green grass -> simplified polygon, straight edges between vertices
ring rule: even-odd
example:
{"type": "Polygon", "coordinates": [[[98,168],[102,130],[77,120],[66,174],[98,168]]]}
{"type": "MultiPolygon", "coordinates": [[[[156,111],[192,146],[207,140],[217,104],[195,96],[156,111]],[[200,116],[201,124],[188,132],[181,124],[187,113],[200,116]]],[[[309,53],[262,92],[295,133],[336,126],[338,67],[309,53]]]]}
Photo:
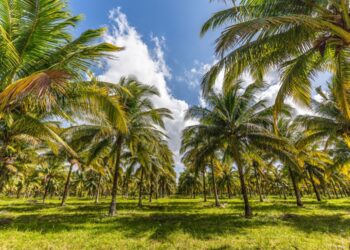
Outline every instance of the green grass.
{"type": "Polygon", "coordinates": [[[30,200],[0,199],[0,249],[350,249],[350,199],[332,200],[318,203],[311,199],[304,199],[305,208],[297,208],[294,204],[294,200],[287,200],[271,199],[263,203],[253,200],[254,218],[248,220],[242,217],[243,206],[240,200],[222,200],[226,208],[215,208],[212,201],[204,203],[199,199],[165,199],[154,201],[151,205],[145,200],[143,209],[136,209],[137,200],[119,200],[118,211],[118,216],[112,218],[105,215],[108,209],[108,199],[96,206],[91,200],[82,200],[69,198],[67,206],[62,208],[58,206],[59,200],[49,200],[47,205],[37,204],[30,200]]]}

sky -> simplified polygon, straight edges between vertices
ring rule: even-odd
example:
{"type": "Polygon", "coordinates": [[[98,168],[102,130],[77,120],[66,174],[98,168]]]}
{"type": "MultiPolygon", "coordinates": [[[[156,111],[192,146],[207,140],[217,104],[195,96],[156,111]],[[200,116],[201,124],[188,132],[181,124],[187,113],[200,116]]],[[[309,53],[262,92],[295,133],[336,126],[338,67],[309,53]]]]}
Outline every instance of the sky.
{"type": "MultiPolygon", "coordinates": [[[[126,76],[136,77],[142,83],[156,86],[159,90],[161,95],[153,100],[156,107],[166,107],[172,111],[174,119],[166,121],[166,128],[169,138],[169,145],[174,153],[175,164],[178,174],[184,168],[179,153],[182,129],[196,122],[184,119],[186,111],[191,105],[204,104],[200,94],[200,79],[215,61],[214,52],[215,39],[219,36],[219,32],[210,32],[204,37],[200,37],[199,33],[202,25],[213,13],[226,7],[222,2],[211,2],[207,0],[69,0],[71,10],[75,15],[84,14],[84,19],[74,31],[75,36],[86,30],[103,27],[109,28],[102,40],[125,48],[124,51],[116,53],[117,59],[107,59],[101,68],[94,73],[102,80],[117,83],[121,77],[126,76]]],[[[278,90],[278,75],[273,72],[265,78],[272,85],[258,97],[273,100],[278,90]]],[[[310,111],[299,108],[299,113],[307,113],[310,111]]],[[[319,77],[326,79],[325,75],[319,77]]]]}
{"type": "Polygon", "coordinates": [[[135,28],[142,40],[150,50],[154,49],[155,44],[152,37],[165,38],[162,49],[164,53],[164,59],[170,71],[172,78],[167,80],[167,85],[173,95],[180,98],[190,104],[196,104],[198,101],[199,83],[201,70],[205,65],[213,63],[213,56],[214,44],[217,34],[212,32],[203,38],[199,36],[201,25],[216,11],[223,8],[225,4],[215,3],[210,3],[209,0],[70,0],[71,11],[75,14],[84,14],[84,20],[78,27],[77,34],[87,29],[115,25],[109,17],[110,13],[113,9],[119,8],[122,13],[126,15],[129,25],[135,28]]]}
{"type": "Polygon", "coordinates": [[[175,166],[178,173],[184,168],[179,153],[182,129],[196,122],[184,119],[188,107],[201,103],[200,92],[200,78],[215,60],[213,55],[215,39],[219,33],[212,32],[203,38],[199,35],[201,26],[213,13],[225,7],[222,3],[211,3],[207,0],[69,0],[70,8],[74,15],[82,14],[84,18],[74,31],[75,36],[88,29],[104,27],[109,28],[102,40],[126,48],[123,52],[116,53],[117,59],[107,59],[102,68],[95,71],[99,79],[117,83],[120,78],[124,76],[136,77],[142,83],[156,86],[159,90],[161,95],[153,100],[156,106],[169,108],[172,112],[174,119],[166,121],[166,128],[169,139],[169,145],[174,153],[175,166]]]}

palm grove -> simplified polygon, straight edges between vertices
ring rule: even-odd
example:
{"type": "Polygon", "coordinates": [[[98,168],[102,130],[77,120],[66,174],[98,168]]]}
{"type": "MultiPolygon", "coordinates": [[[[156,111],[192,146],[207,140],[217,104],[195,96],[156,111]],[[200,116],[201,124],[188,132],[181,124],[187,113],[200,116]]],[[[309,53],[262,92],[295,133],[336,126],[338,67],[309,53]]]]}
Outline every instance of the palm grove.
{"type": "Polygon", "coordinates": [[[223,31],[216,41],[216,52],[219,59],[203,77],[201,90],[207,105],[190,107],[186,117],[196,121],[195,125],[185,128],[182,137],[181,153],[185,169],[176,180],[172,153],[168,146],[164,123],[173,117],[168,109],[154,106],[152,99],[159,94],[156,88],[141,83],[142,79],[123,78],[117,83],[103,82],[91,75],[91,70],[106,58],[123,49],[112,44],[100,42],[105,29],[87,30],[76,38],[70,33],[82,17],[72,16],[64,0],[5,0],[0,2],[0,50],[1,56],[0,129],[0,194],[9,196],[42,198],[43,203],[49,197],[59,197],[63,206],[69,200],[69,196],[90,197],[98,204],[100,196],[111,196],[109,215],[115,215],[117,211],[118,197],[137,197],[141,208],[145,195],[149,201],[172,194],[195,196],[201,194],[205,202],[211,197],[218,208],[222,198],[242,197],[245,208],[244,213],[249,219],[253,214],[249,200],[256,196],[262,202],[270,196],[294,196],[298,206],[303,206],[302,197],[311,194],[318,200],[348,196],[350,192],[350,172],[348,167],[350,154],[350,103],[349,94],[350,70],[349,57],[350,29],[349,0],[303,0],[254,0],[226,1],[228,8],[214,14],[202,27],[202,36],[212,28],[223,31]],[[274,101],[259,98],[266,88],[265,75],[271,71],[277,71],[280,76],[281,85],[274,101]],[[326,86],[314,88],[316,77],[319,72],[328,72],[333,76],[326,86]],[[309,107],[311,115],[301,115],[284,101],[290,97],[300,106],[309,107]],[[253,76],[251,84],[241,80],[244,73],[253,76]],[[218,91],[215,84],[223,73],[223,87],[218,91]]]}

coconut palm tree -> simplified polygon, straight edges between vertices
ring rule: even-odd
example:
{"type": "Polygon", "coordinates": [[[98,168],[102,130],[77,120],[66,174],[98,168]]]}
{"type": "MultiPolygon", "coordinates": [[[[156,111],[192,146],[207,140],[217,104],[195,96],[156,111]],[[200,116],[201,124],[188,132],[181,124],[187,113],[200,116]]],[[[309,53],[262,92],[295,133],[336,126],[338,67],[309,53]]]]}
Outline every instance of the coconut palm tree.
{"type": "Polygon", "coordinates": [[[41,176],[43,185],[44,186],[43,203],[45,203],[47,196],[49,193],[52,186],[52,182],[55,180],[63,180],[64,178],[64,158],[54,154],[51,152],[49,152],[41,156],[42,160],[37,170],[39,176],[41,176]]]}
{"type": "Polygon", "coordinates": [[[181,173],[179,177],[178,192],[182,194],[188,194],[195,198],[195,194],[199,192],[201,188],[201,183],[198,174],[194,173],[193,172],[191,169],[186,169],[185,171],[181,173]]]}
{"type": "Polygon", "coordinates": [[[85,76],[91,66],[105,56],[110,56],[109,52],[114,52],[122,49],[108,43],[100,43],[96,42],[102,35],[105,29],[89,30],[74,38],[71,32],[71,28],[76,26],[82,16],[73,16],[68,9],[67,2],[63,0],[6,0],[0,2],[0,48],[1,61],[0,78],[0,104],[1,110],[14,110],[24,98],[35,94],[35,99],[31,98],[32,102],[41,103],[46,108],[60,102],[60,97],[64,96],[67,83],[74,81],[78,84],[85,76]]]}
{"type": "Polygon", "coordinates": [[[202,84],[204,93],[209,93],[221,71],[225,71],[225,87],[229,85],[247,70],[255,77],[260,78],[274,66],[281,72],[282,83],[276,99],[276,104],[277,111],[281,108],[283,100],[286,96],[292,96],[300,103],[308,105],[311,103],[311,83],[318,72],[329,71],[334,73],[334,81],[337,92],[337,97],[336,101],[342,113],[348,118],[350,117],[348,83],[349,79],[350,31],[349,1],[345,0],[334,1],[328,0],[317,1],[311,0],[292,0],[288,1],[280,0],[244,0],[239,2],[233,1],[227,1],[230,6],[226,9],[216,13],[203,25],[201,33],[203,36],[209,29],[225,28],[216,42],[216,52],[221,58],[204,77],[202,84]]]}
{"type": "Polygon", "coordinates": [[[114,169],[112,174],[113,178],[112,197],[109,213],[112,217],[116,212],[116,198],[118,183],[121,170],[120,165],[121,157],[124,152],[138,146],[138,142],[143,140],[145,141],[154,139],[155,132],[164,127],[164,118],[171,118],[170,111],[163,108],[155,108],[151,100],[151,98],[159,94],[156,88],[141,84],[135,80],[122,78],[118,84],[114,84],[97,82],[98,86],[102,86],[106,91],[106,93],[98,104],[101,109],[100,115],[97,121],[89,120],[90,124],[84,125],[78,125],[67,130],[67,133],[71,135],[73,141],[83,145],[88,145],[90,163],[95,159],[103,157],[112,158],[114,169]],[[120,115],[125,116],[121,122],[120,115]]]}
{"type": "Polygon", "coordinates": [[[222,93],[217,94],[212,91],[207,98],[208,107],[193,106],[188,112],[188,116],[199,120],[199,124],[187,128],[196,131],[198,138],[204,138],[209,137],[211,147],[222,152],[221,154],[231,158],[236,165],[238,170],[242,194],[245,206],[245,217],[252,217],[252,212],[248,197],[246,181],[244,175],[246,169],[246,165],[243,160],[243,154],[255,148],[260,149],[264,152],[274,153],[280,157],[283,161],[287,161],[291,164],[296,164],[292,156],[289,151],[289,146],[285,140],[277,137],[270,133],[269,130],[272,123],[271,118],[271,109],[267,109],[265,105],[265,101],[256,101],[254,97],[254,93],[260,85],[256,83],[250,85],[244,90],[241,85],[238,81],[231,88],[227,89],[222,93]]]}
{"type": "Polygon", "coordinates": [[[217,159],[218,157],[218,149],[215,144],[210,137],[200,134],[200,131],[197,126],[190,126],[192,127],[185,128],[182,135],[182,144],[180,152],[184,154],[182,160],[188,168],[192,168],[192,171],[198,176],[199,171],[202,171],[203,183],[203,189],[204,201],[206,201],[206,187],[205,172],[207,165],[211,170],[211,177],[212,185],[214,190],[215,206],[218,207],[220,206],[216,177],[218,173],[216,169],[220,164],[217,159]]]}

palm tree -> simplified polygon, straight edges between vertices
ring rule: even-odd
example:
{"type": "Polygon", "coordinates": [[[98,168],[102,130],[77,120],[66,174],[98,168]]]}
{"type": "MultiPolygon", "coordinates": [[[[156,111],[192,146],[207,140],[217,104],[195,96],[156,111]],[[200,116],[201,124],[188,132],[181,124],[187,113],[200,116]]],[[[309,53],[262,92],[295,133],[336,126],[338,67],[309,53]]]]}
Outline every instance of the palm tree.
{"type": "Polygon", "coordinates": [[[49,193],[51,186],[52,188],[52,183],[54,180],[63,179],[64,177],[63,172],[64,174],[64,164],[63,166],[64,160],[62,159],[63,158],[56,155],[51,152],[49,152],[44,155],[42,155],[43,158],[43,162],[39,165],[39,169],[37,169],[39,175],[42,176],[44,188],[43,203],[45,203],[47,196],[49,193]]]}
{"type": "Polygon", "coordinates": [[[271,118],[271,109],[266,109],[264,100],[255,101],[254,94],[259,85],[255,83],[250,85],[243,91],[239,81],[229,89],[222,93],[217,94],[212,91],[207,98],[208,107],[201,107],[195,106],[191,108],[188,113],[189,117],[198,118],[199,124],[187,128],[190,130],[196,130],[197,137],[202,138],[210,137],[210,147],[222,152],[221,154],[232,159],[235,163],[238,170],[242,194],[245,206],[245,217],[252,217],[252,211],[249,202],[246,183],[244,175],[246,165],[243,161],[243,154],[255,148],[260,149],[264,152],[274,153],[280,157],[283,161],[287,161],[291,164],[296,164],[288,150],[290,150],[285,140],[272,135],[269,130],[272,123],[271,118]]]}
{"type": "Polygon", "coordinates": [[[187,168],[191,169],[197,176],[200,170],[202,171],[203,183],[203,189],[204,201],[208,200],[207,199],[206,194],[206,190],[205,171],[207,166],[210,166],[211,171],[211,175],[212,185],[214,190],[215,204],[216,208],[220,206],[216,178],[217,174],[215,170],[219,164],[217,160],[218,149],[216,146],[215,142],[213,142],[209,136],[203,135],[197,126],[192,126],[184,129],[182,136],[182,144],[180,152],[184,154],[182,160],[187,168]]]}
{"type": "Polygon", "coordinates": [[[181,173],[179,177],[178,192],[182,194],[189,194],[192,196],[191,197],[195,198],[195,194],[199,191],[201,187],[201,183],[198,175],[197,174],[192,172],[191,169],[186,169],[185,171],[181,173]]]}
{"type": "Polygon", "coordinates": [[[221,56],[219,60],[205,76],[202,83],[204,92],[208,93],[212,88],[219,73],[225,71],[225,87],[230,86],[239,76],[248,70],[254,77],[261,78],[271,67],[276,67],[281,73],[282,83],[276,99],[277,112],[281,107],[284,98],[290,95],[301,103],[308,105],[311,103],[311,83],[318,72],[329,71],[334,73],[334,81],[337,92],[336,101],[342,113],[348,118],[350,117],[348,84],[349,79],[350,31],[349,1],[345,0],[334,1],[294,0],[287,1],[281,0],[244,0],[239,2],[229,1],[230,7],[216,13],[203,25],[201,33],[203,35],[209,30],[224,26],[224,30],[216,42],[216,53],[221,56]]]}
{"type": "Polygon", "coordinates": [[[67,130],[67,133],[71,135],[73,141],[83,145],[88,145],[90,162],[99,157],[105,157],[112,158],[114,167],[113,174],[112,199],[109,212],[112,217],[116,212],[116,198],[118,183],[118,176],[121,176],[119,172],[121,171],[120,164],[122,153],[134,146],[137,147],[139,141],[147,141],[147,137],[152,140],[155,131],[159,130],[157,126],[164,127],[164,123],[163,118],[171,118],[169,110],[162,108],[154,108],[151,98],[160,93],[153,87],[144,85],[139,83],[135,80],[122,78],[118,84],[96,82],[97,86],[102,86],[106,91],[97,104],[101,109],[100,115],[96,121],[86,125],[81,125],[73,127],[67,130]],[[122,120],[120,116],[124,117],[122,120]]]}
{"type": "Polygon", "coordinates": [[[151,126],[150,128],[145,127],[142,129],[142,133],[137,134],[136,130],[134,136],[137,135],[133,140],[130,149],[130,160],[132,165],[138,165],[138,169],[136,170],[136,174],[140,175],[139,182],[139,201],[138,205],[140,209],[142,206],[142,197],[144,184],[144,180],[148,177],[150,189],[149,196],[149,200],[151,203],[155,185],[158,176],[163,174],[165,175],[169,174],[169,169],[171,169],[173,164],[173,157],[172,153],[168,147],[167,142],[163,140],[165,136],[162,131],[156,128],[151,126]]]}
{"type": "Polygon", "coordinates": [[[78,84],[85,76],[91,66],[105,56],[110,56],[109,52],[117,51],[122,49],[108,43],[96,43],[106,29],[87,30],[74,39],[70,30],[81,20],[81,16],[73,16],[68,9],[67,2],[63,0],[48,1],[44,0],[6,0],[0,2],[0,53],[1,57],[0,82],[0,103],[1,110],[14,110],[24,98],[31,94],[35,95],[35,99],[31,98],[31,102],[54,105],[64,95],[66,84],[74,81],[78,84]]]}
{"type": "Polygon", "coordinates": [[[71,33],[71,27],[75,27],[81,18],[80,16],[72,16],[67,7],[67,2],[63,0],[48,1],[44,0],[5,0],[0,3],[0,53],[1,57],[0,82],[0,114],[1,132],[4,139],[0,151],[1,171],[7,171],[9,165],[6,154],[7,149],[12,141],[20,138],[38,142],[45,142],[53,151],[57,151],[57,143],[64,147],[71,157],[77,157],[74,151],[60,136],[61,129],[53,122],[47,122],[53,117],[59,117],[63,120],[71,119],[72,107],[82,103],[83,97],[86,93],[79,93],[79,103],[76,93],[76,87],[83,88],[82,83],[90,67],[102,58],[122,49],[111,44],[95,42],[102,36],[105,29],[89,30],[74,39],[71,33]],[[70,102],[70,110],[66,110],[67,100],[74,97],[74,103],[70,102]]]}

